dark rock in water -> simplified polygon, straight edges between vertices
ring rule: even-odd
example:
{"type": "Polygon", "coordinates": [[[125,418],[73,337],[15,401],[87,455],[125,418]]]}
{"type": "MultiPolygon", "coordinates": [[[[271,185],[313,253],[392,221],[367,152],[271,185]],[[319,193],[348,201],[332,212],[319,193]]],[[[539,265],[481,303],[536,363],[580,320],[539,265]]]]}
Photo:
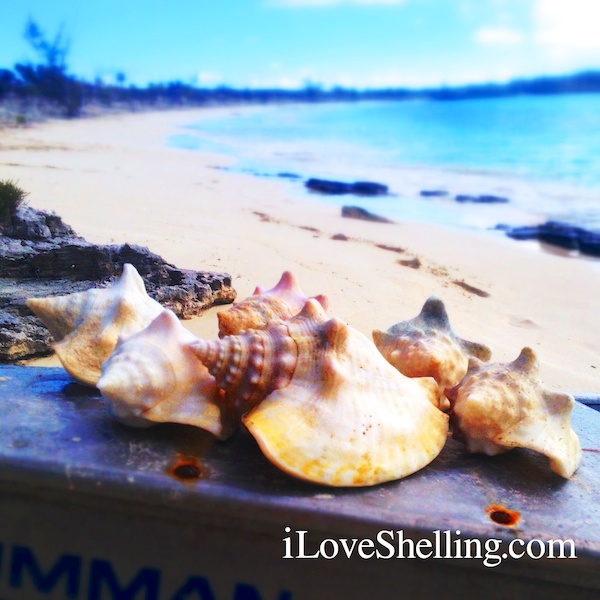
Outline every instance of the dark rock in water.
{"type": "Polygon", "coordinates": [[[579,235],[579,246],[580,252],[587,255],[600,257],[600,233],[597,233],[589,231],[585,231],[579,235]]]}
{"type": "Polygon", "coordinates": [[[342,217],[352,218],[369,221],[375,222],[388,223],[392,223],[393,221],[370,212],[363,208],[356,206],[342,206],[342,217]]]}
{"type": "Polygon", "coordinates": [[[364,196],[376,196],[387,195],[389,191],[388,186],[379,183],[373,182],[363,181],[359,181],[351,184],[351,193],[355,195],[364,196]]]}
{"type": "Polygon", "coordinates": [[[575,250],[579,248],[579,236],[582,230],[580,228],[559,222],[551,221],[539,226],[539,234],[538,236],[541,241],[567,249],[571,250],[575,250]]]}
{"type": "Polygon", "coordinates": [[[486,194],[488,195],[481,195],[477,197],[477,202],[482,203],[509,203],[509,199],[505,197],[501,196],[492,195],[486,194]]]}
{"type": "Polygon", "coordinates": [[[106,285],[121,276],[124,263],[131,263],[143,277],[148,294],[182,318],[189,318],[216,304],[231,303],[237,294],[231,286],[230,274],[179,269],[143,247],[132,245],[95,245],[78,236],[55,214],[20,206],[11,221],[0,227],[0,360],[13,360],[50,353],[51,337],[39,319],[31,313],[25,302],[27,298],[68,294],[106,285]]]}
{"type": "Polygon", "coordinates": [[[600,232],[590,231],[580,227],[557,221],[550,221],[536,226],[527,226],[510,228],[506,229],[506,235],[514,239],[521,240],[529,240],[536,239],[542,242],[569,250],[579,250],[581,253],[592,256],[600,256],[600,232]]]}
{"type": "Polygon", "coordinates": [[[521,226],[517,227],[505,229],[507,236],[517,240],[526,240],[539,239],[539,230],[538,226],[521,226]]]}
{"type": "Polygon", "coordinates": [[[338,181],[312,178],[305,181],[305,186],[311,190],[319,193],[331,195],[340,195],[351,194],[361,196],[377,196],[386,195],[390,192],[388,186],[377,182],[359,181],[352,183],[347,183],[338,181]]]}
{"type": "Polygon", "coordinates": [[[483,203],[487,204],[492,203],[508,203],[509,199],[505,197],[498,196],[492,195],[477,195],[479,196],[459,194],[455,196],[455,201],[462,203],[483,203]]]}
{"type": "Polygon", "coordinates": [[[449,195],[449,192],[445,190],[420,190],[420,195],[427,198],[432,197],[445,197],[449,195]]]}
{"type": "Polygon", "coordinates": [[[340,241],[348,241],[349,239],[346,235],[342,233],[338,233],[331,236],[332,241],[333,240],[340,241]]]}
{"type": "Polygon", "coordinates": [[[466,202],[477,202],[477,198],[476,196],[461,194],[454,197],[455,201],[463,203],[466,202]]]}
{"type": "Polygon", "coordinates": [[[325,194],[334,195],[342,195],[351,193],[351,184],[335,181],[312,178],[305,181],[305,186],[312,191],[325,194]]]}

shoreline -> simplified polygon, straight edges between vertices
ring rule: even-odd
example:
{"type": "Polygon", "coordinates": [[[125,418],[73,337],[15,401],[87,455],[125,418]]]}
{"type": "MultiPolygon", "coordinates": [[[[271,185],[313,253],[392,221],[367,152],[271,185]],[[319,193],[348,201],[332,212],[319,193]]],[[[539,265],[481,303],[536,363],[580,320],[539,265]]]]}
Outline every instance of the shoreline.
{"type": "MultiPolygon", "coordinates": [[[[169,137],[169,144],[206,153],[214,151],[236,158],[234,170],[272,178],[279,172],[291,172],[306,180],[312,178],[348,182],[362,180],[379,182],[390,187],[390,197],[376,199],[382,216],[393,219],[432,221],[443,225],[482,229],[491,229],[503,223],[514,227],[535,225],[550,221],[564,222],[593,231],[600,231],[600,184],[594,178],[576,177],[567,169],[563,171],[540,170],[544,163],[511,160],[510,168],[502,154],[496,163],[483,159],[474,159],[473,152],[453,151],[444,163],[439,163],[440,153],[433,152],[427,164],[418,160],[427,158],[420,151],[414,157],[399,149],[411,142],[425,144],[410,134],[404,145],[387,144],[380,120],[373,118],[373,105],[389,117],[397,103],[373,102],[363,104],[362,108],[370,107],[368,111],[355,109],[354,105],[340,104],[341,117],[329,106],[302,107],[296,106],[255,107],[251,112],[233,112],[215,124],[206,119],[189,123],[183,132],[169,137]],[[503,197],[509,200],[505,205],[485,205],[452,202],[456,196],[477,196],[481,195],[503,197]],[[429,197],[424,203],[420,191],[442,189],[449,193],[445,199],[429,197]],[[320,140],[320,128],[328,120],[333,121],[332,131],[320,140]],[[357,119],[357,135],[347,130],[352,118],[357,119]],[[366,122],[373,124],[372,138],[366,135],[366,122]]],[[[482,142],[477,138],[472,140],[476,150],[482,142]]],[[[492,128],[490,135],[498,137],[500,131],[492,128]]],[[[432,131],[424,132],[425,140],[432,138],[432,131]]]]}
{"type": "MultiPolygon", "coordinates": [[[[517,242],[505,237],[411,221],[382,224],[342,218],[337,207],[315,200],[295,198],[285,181],[223,170],[234,163],[232,158],[169,147],[166,139],[193,121],[216,111],[239,112],[244,107],[225,107],[151,113],[110,115],[77,121],[53,122],[0,132],[0,159],[4,178],[18,180],[32,206],[57,212],[80,235],[95,243],[128,243],[144,245],[178,267],[230,272],[239,301],[250,295],[257,284],[272,288],[284,270],[294,271],[307,295],[328,294],[331,316],[338,316],[369,337],[373,328],[385,329],[397,322],[414,317],[428,297],[435,294],[445,301],[455,333],[464,338],[485,343],[493,349],[493,362],[513,361],[524,346],[531,346],[539,356],[541,377],[549,388],[576,393],[600,392],[600,326],[594,301],[600,296],[599,262],[534,250],[528,242],[517,242]],[[417,258],[419,269],[399,264],[417,258]],[[469,286],[490,295],[485,297],[469,290],[469,286]],[[331,239],[342,233],[348,240],[331,239]]],[[[210,339],[216,337],[216,313],[225,306],[183,323],[196,335],[210,339]]],[[[53,358],[34,362],[38,364],[57,364],[53,358]]]]}

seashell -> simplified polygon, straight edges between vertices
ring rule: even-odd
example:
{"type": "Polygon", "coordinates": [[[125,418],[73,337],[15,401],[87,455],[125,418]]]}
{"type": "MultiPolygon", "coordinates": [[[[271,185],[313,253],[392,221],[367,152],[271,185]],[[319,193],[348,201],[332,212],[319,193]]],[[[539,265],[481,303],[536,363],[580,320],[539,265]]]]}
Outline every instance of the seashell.
{"type": "MultiPolygon", "coordinates": [[[[491,351],[487,346],[462,339],[455,335],[450,326],[448,315],[442,300],[432,295],[425,303],[419,315],[413,319],[401,322],[389,328],[386,332],[374,330],[372,334],[375,344],[384,357],[403,374],[409,377],[433,377],[440,387],[440,391],[458,384],[467,372],[469,357],[473,356],[486,362],[491,356],[491,351]]],[[[448,408],[443,403],[442,408],[448,408]]]]}
{"type": "Polygon", "coordinates": [[[197,340],[192,348],[230,398],[237,398],[237,408],[243,415],[242,420],[269,460],[286,472],[301,479],[333,486],[367,486],[408,476],[429,464],[440,452],[446,441],[449,417],[434,406],[438,395],[437,385],[430,379],[411,379],[402,375],[383,358],[369,339],[336,318],[328,320],[318,300],[309,299],[301,312],[291,320],[278,322],[264,329],[212,341],[197,340]]]}
{"type": "Polygon", "coordinates": [[[165,309],[143,330],[125,339],[120,339],[114,351],[105,362],[97,386],[104,397],[109,400],[113,414],[126,424],[136,426],[148,425],[152,422],[171,422],[189,424],[208,430],[220,439],[228,437],[234,429],[228,410],[221,400],[215,379],[198,360],[188,345],[198,339],[183,326],[173,312],[165,309]]]}
{"type": "Polygon", "coordinates": [[[451,421],[454,428],[454,437],[465,442],[468,452],[480,452],[490,455],[502,453],[516,447],[527,448],[548,456],[552,471],[565,478],[569,478],[578,467],[581,457],[580,439],[570,426],[570,416],[574,402],[573,397],[565,393],[553,392],[545,388],[538,376],[538,363],[534,350],[525,347],[516,360],[507,364],[484,364],[476,359],[470,359],[468,372],[459,385],[447,391],[452,407],[451,421]]]}
{"type": "Polygon", "coordinates": [[[113,350],[119,337],[125,338],[146,327],[163,309],[161,305],[147,295],[142,278],[131,264],[125,264],[121,278],[109,287],[89,290],[62,296],[27,299],[27,305],[42,321],[49,330],[55,340],[53,348],[65,368],[73,377],[86,384],[95,386],[101,373],[101,366],[113,350]]]}
{"type": "MultiPolygon", "coordinates": [[[[295,275],[289,271],[285,271],[276,286],[266,291],[262,286],[257,286],[252,296],[235,305],[227,311],[218,313],[219,329],[219,338],[228,335],[234,335],[249,329],[262,329],[275,320],[285,320],[291,318],[302,310],[308,298],[302,291],[295,275]]],[[[326,311],[328,302],[326,295],[319,295],[315,297],[326,311]]]]}

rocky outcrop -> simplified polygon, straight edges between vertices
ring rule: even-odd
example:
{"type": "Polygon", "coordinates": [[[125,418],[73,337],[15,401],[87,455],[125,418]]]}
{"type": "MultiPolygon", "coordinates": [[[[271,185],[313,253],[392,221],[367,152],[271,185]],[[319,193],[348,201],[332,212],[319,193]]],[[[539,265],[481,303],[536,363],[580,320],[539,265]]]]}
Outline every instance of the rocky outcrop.
{"type": "Polygon", "coordinates": [[[600,232],[588,230],[562,222],[554,221],[549,221],[541,225],[517,227],[499,226],[496,228],[505,230],[506,234],[510,237],[517,240],[538,240],[542,242],[569,250],[575,250],[587,255],[600,257],[600,232]]]}
{"type": "Polygon", "coordinates": [[[25,298],[67,294],[105,285],[120,276],[125,263],[131,263],[143,278],[149,295],[184,319],[197,315],[210,306],[232,302],[236,296],[229,274],[182,269],[166,262],[162,258],[143,247],[132,245],[94,245],[80,237],[56,215],[21,205],[9,222],[0,225],[0,361],[14,360],[49,353],[51,340],[48,331],[26,306],[25,298]]]}
{"type": "Polygon", "coordinates": [[[309,190],[323,194],[334,195],[342,195],[349,194],[361,196],[379,196],[386,195],[390,192],[388,186],[377,182],[359,181],[352,183],[348,183],[332,180],[319,179],[315,178],[306,180],[305,185],[309,190]]]}

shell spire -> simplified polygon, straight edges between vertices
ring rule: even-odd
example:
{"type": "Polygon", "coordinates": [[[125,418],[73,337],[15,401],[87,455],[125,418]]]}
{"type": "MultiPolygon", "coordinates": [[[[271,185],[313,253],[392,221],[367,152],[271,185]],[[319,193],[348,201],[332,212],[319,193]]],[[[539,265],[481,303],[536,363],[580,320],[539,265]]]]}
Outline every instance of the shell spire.
{"type": "Polygon", "coordinates": [[[112,352],[120,336],[125,338],[146,327],[163,309],[161,305],[147,295],[142,278],[131,264],[125,264],[120,280],[105,288],[92,289],[64,296],[27,299],[27,305],[42,321],[48,328],[55,340],[53,348],[67,371],[78,380],[89,385],[96,385],[100,374],[102,364],[112,352]]]}
{"type": "MultiPolygon", "coordinates": [[[[262,329],[274,320],[286,320],[296,315],[304,306],[309,297],[301,289],[297,278],[291,271],[285,271],[276,285],[270,289],[266,289],[261,286],[255,288],[253,295],[236,304],[227,311],[218,313],[219,329],[219,337],[230,335],[235,335],[249,329],[262,329]]],[[[322,294],[314,297],[326,311],[328,307],[328,298],[322,294]]]]}
{"type": "Polygon", "coordinates": [[[218,387],[215,380],[190,349],[190,344],[197,338],[183,327],[173,312],[165,309],[143,330],[125,339],[120,339],[115,350],[103,366],[98,388],[111,405],[112,413],[128,425],[143,426],[155,422],[170,422],[190,424],[209,431],[223,440],[235,430],[226,406],[221,403],[218,387]]]}
{"type": "Polygon", "coordinates": [[[485,364],[476,359],[470,359],[468,372],[460,384],[446,392],[452,406],[452,421],[455,438],[465,442],[468,451],[496,455],[517,447],[526,448],[548,456],[552,471],[565,478],[570,478],[577,468],[581,459],[580,439],[570,426],[570,416],[575,401],[569,394],[549,391],[539,379],[537,358],[533,350],[526,346],[514,362],[506,364],[485,364]]]}
{"type": "MultiPolygon", "coordinates": [[[[263,399],[274,390],[287,385],[291,379],[298,361],[298,345],[290,331],[291,322],[275,321],[270,326],[260,330],[253,330],[211,341],[197,340],[190,346],[196,356],[209,370],[225,393],[228,400],[241,414],[263,399]]],[[[293,321],[296,330],[309,329],[315,323],[324,322],[327,318],[321,304],[315,299],[309,299],[293,321]]]]}

